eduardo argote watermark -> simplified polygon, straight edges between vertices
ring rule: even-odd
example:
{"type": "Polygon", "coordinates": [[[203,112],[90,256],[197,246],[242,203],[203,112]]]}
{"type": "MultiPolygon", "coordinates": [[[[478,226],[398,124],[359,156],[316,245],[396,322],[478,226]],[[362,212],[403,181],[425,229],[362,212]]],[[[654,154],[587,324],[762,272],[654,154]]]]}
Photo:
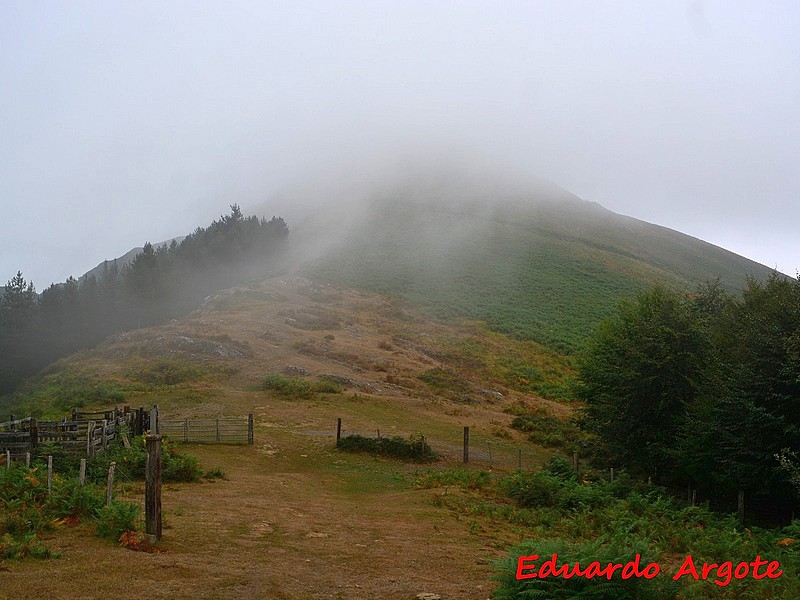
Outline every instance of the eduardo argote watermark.
{"type": "MultiPolygon", "coordinates": [[[[596,561],[590,563],[585,567],[581,567],[580,563],[559,563],[556,553],[539,563],[539,555],[519,556],[517,563],[516,579],[520,580],[553,577],[568,579],[579,577],[588,579],[604,578],[611,580],[615,573],[619,572],[622,579],[639,578],[652,579],[663,571],[658,563],[641,564],[641,556],[637,553],[632,561],[625,563],[608,563],[604,565],[596,561]]],[[[713,579],[714,583],[723,587],[728,585],[732,579],[744,579],[750,577],[756,580],[778,578],[783,574],[778,561],[767,561],[759,555],[751,562],[740,562],[734,565],[732,561],[717,563],[695,562],[691,554],[687,556],[680,567],[671,575],[673,580],[688,578],[699,580],[713,579]]]]}

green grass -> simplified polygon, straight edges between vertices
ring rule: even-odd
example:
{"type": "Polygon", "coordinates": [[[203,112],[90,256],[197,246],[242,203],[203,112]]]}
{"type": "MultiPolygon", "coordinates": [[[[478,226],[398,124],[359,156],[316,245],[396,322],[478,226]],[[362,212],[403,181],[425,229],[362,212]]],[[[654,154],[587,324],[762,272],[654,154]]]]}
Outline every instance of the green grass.
{"type": "Polygon", "coordinates": [[[455,487],[463,489],[462,493],[438,493],[433,496],[434,505],[448,508],[460,519],[468,519],[475,534],[486,529],[506,528],[514,533],[508,537],[515,540],[507,558],[496,563],[499,586],[493,597],[504,600],[526,597],[559,598],[635,598],[669,599],[680,598],[800,598],[800,554],[796,548],[800,534],[800,519],[781,529],[743,528],[732,515],[717,514],[701,506],[687,506],[668,495],[659,487],[634,481],[621,472],[612,483],[602,472],[584,471],[579,478],[564,459],[558,458],[540,472],[519,472],[503,476],[477,471],[454,470],[422,473],[416,482],[420,488],[455,487]],[[558,553],[559,563],[580,561],[583,568],[592,561],[624,563],[640,553],[644,563],[652,561],[660,564],[662,573],[653,580],[635,578],[625,581],[616,576],[613,581],[557,578],[516,580],[517,556],[539,555],[542,560],[558,553]],[[683,580],[674,584],[670,577],[689,553],[698,563],[751,562],[757,555],[780,562],[785,575],[773,581],[735,580],[723,588],[710,581],[683,580]]]}
{"type": "Polygon", "coordinates": [[[401,297],[425,308],[438,318],[483,319],[492,329],[519,339],[534,339],[560,352],[572,353],[581,346],[599,320],[610,315],[621,298],[630,296],[657,280],[679,288],[693,289],[696,284],[719,275],[726,287],[740,290],[748,273],[766,277],[768,269],[689,237],[610,213],[588,203],[487,207],[485,202],[463,207],[441,203],[377,202],[367,213],[364,221],[338,249],[308,268],[313,277],[401,297]]]}

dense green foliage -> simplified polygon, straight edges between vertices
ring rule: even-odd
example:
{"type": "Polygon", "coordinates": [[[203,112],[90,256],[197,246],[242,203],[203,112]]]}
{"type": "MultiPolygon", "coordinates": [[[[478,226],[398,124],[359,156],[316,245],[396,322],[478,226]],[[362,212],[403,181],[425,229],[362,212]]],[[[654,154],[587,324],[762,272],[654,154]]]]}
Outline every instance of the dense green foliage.
{"type": "MultiPolygon", "coordinates": [[[[93,519],[101,533],[109,527],[105,506],[105,491],[103,487],[89,482],[81,486],[76,479],[62,474],[54,475],[52,491],[48,493],[46,482],[46,473],[40,464],[28,469],[15,464],[10,470],[0,469],[0,558],[23,558],[27,556],[46,558],[53,555],[44,544],[38,541],[38,534],[52,530],[63,520],[77,521],[93,519]]],[[[117,511],[123,510],[129,513],[139,509],[127,503],[116,503],[117,511]]]]}
{"type": "Polygon", "coordinates": [[[601,326],[578,366],[581,382],[576,393],[587,403],[585,426],[598,435],[614,463],[667,482],[689,484],[705,494],[734,496],[738,490],[771,497],[787,514],[792,493],[791,480],[795,458],[791,451],[800,448],[800,283],[775,275],[763,283],[751,279],[741,297],[731,297],[715,284],[706,285],[691,297],[658,286],[639,295],[635,301],[623,303],[615,317],[601,326]]]}
{"type": "Polygon", "coordinates": [[[543,471],[499,476],[480,471],[428,471],[418,476],[418,485],[426,488],[448,486],[464,488],[462,494],[448,490],[434,495],[434,502],[471,521],[471,530],[479,532],[482,524],[510,527],[513,531],[512,539],[524,537],[526,541],[511,548],[509,558],[496,564],[499,587],[492,596],[499,600],[530,598],[646,598],[661,599],[684,598],[792,598],[800,595],[800,521],[796,520],[786,528],[770,530],[742,527],[733,516],[720,516],[704,507],[683,505],[657,486],[639,482],[620,471],[611,482],[607,473],[584,471],[578,477],[567,462],[558,457],[543,471]],[[539,555],[539,563],[557,553],[559,564],[580,562],[582,569],[593,561],[625,564],[640,553],[642,566],[652,561],[660,565],[660,574],[653,579],[635,578],[621,580],[619,570],[610,581],[605,578],[553,578],[516,580],[517,557],[539,555]],[[758,555],[766,559],[779,561],[785,574],[774,580],[733,580],[724,588],[714,583],[715,576],[704,582],[686,578],[674,583],[671,578],[689,553],[697,563],[750,562],[758,555]]]}
{"type": "MultiPolygon", "coordinates": [[[[52,555],[45,545],[38,541],[39,534],[53,529],[63,522],[89,521],[94,523],[101,537],[118,540],[123,532],[137,529],[141,506],[114,499],[110,505],[105,505],[107,476],[110,463],[115,462],[115,485],[144,479],[146,456],[144,435],[130,439],[131,447],[127,449],[120,440],[114,440],[106,452],[87,459],[86,482],[83,486],[78,481],[79,457],[52,444],[42,444],[36,448],[30,470],[15,462],[10,469],[0,468],[0,558],[22,558],[26,556],[46,558],[52,555]],[[50,494],[46,484],[48,455],[53,457],[54,477],[50,494]]],[[[195,457],[178,451],[174,444],[165,439],[162,443],[162,481],[167,482],[197,482],[204,475],[195,457]]],[[[224,473],[217,467],[204,474],[208,478],[224,478],[224,473]]]]}
{"type": "Polygon", "coordinates": [[[351,435],[343,437],[339,440],[338,447],[341,451],[360,452],[419,462],[428,462],[436,459],[436,454],[421,434],[415,434],[406,439],[399,436],[389,437],[367,437],[359,435],[351,435]]]}
{"type": "Polygon", "coordinates": [[[516,416],[511,423],[511,427],[528,434],[529,441],[545,447],[562,448],[569,451],[578,449],[585,436],[577,426],[570,422],[566,422],[548,413],[543,409],[538,409],[525,412],[516,416]]]}
{"type": "MultiPolygon", "coordinates": [[[[9,281],[0,302],[0,394],[10,392],[18,382],[55,359],[81,348],[90,346],[116,331],[151,325],[193,310],[209,294],[269,272],[288,235],[286,223],[280,217],[269,220],[243,216],[238,206],[233,204],[231,214],[214,221],[208,228],[200,228],[177,243],[156,248],[148,242],[129,265],[119,268],[114,264],[109,264],[99,278],[92,276],[80,282],[71,276],[65,283],[52,285],[38,296],[32,282],[26,282],[20,271],[9,281]]],[[[163,373],[167,378],[175,373],[163,373]]]]}

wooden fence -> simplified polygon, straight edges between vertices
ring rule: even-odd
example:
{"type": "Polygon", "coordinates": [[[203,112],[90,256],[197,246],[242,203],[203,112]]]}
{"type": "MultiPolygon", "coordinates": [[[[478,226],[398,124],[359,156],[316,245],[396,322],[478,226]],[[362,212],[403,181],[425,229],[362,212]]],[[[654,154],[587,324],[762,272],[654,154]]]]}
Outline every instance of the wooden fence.
{"type": "Polygon", "coordinates": [[[126,408],[94,412],[73,411],[71,421],[65,417],[60,421],[40,421],[34,418],[14,419],[0,423],[0,452],[10,452],[13,458],[20,458],[33,451],[39,444],[51,443],[65,449],[84,452],[88,457],[106,449],[119,433],[138,435],[145,432],[149,426],[149,416],[145,408],[133,409],[126,408]]]}
{"type": "Polygon", "coordinates": [[[158,418],[158,433],[179,442],[208,443],[245,444],[251,445],[254,443],[254,420],[252,413],[245,417],[232,417],[208,419],[170,419],[158,418]]]}
{"type": "Polygon", "coordinates": [[[64,418],[60,421],[40,421],[34,418],[14,419],[0,423],[0,453],[5,454],[7,450],[14,459],[19,459],[32,452],[39,444],[50,443],[65,449],[81,452],[91,456],[104,449],[120,434],[137,436],[149,431],[167,436],[180,442],[242,444],[252,445],[254,441],[254,424],[253,413],[243,417],[230,417],[207,419],[164,419],[159,417],[157,406],[151,412],[143,408],[134,409],[126,408],[90,412],[73,410],[70,419],[64,418]]]}

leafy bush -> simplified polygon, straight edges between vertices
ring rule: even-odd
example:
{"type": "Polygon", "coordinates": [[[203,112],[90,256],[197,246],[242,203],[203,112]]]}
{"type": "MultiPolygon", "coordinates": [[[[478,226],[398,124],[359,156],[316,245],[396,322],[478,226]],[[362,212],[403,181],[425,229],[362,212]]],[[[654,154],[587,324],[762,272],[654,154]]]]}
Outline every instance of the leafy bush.
{"type": "Polygon", "coordinates": [[[273,391],[285,397],[292,398],[310,398],[316,393],[342,393],[342,386],[332,380],[322,380],[318,382],[312,382],[294,377],[289,377],[278,374],[268,374],[264,380],[262,386],[265,391],[273,391]]]}
{"type": "Polygon", "coordinates": [[[97,512],[97,530],[99,535],[104,538],[118,540],[125,531],[135,530],[140,510],[139,506],[130,503],[113,500],[109,505],[101,507],[97,512]]]}
{"type": "Polygon", "coordinates": [[[424,438],[422,434],[415,434],[406,439],[399,436],[388,438],[373,438],[357,435],[352,435],[341,438],[338,445],[339,449],[351,452],[361,452],[421,462],[427,462],[435,459],[436,455],[424,438]]]}
{"type": "Polygon", "coordinates": [[[7,533],[0,536],[0,558],[5,559],[21,559],[29,556],[33,558],[59,558],[58,553],[52,553],[49,548],[39,541],[37,536],[33,533],[25,534],[17,538],[13,537],[7,533]]]}
{"type": "MultiPolygon", "coordinates": [[[[89,460],[87,467],[87,480],[103,484],[106,480],[108,471],[111,461],[115,462],[117,476],[123,480],[144,480],[147,456],[145,436],[139,436],[130,439],[130,448],[126,448],[120,440],[113,440],[106,452],[97,455],[89,460]]],[[[180,452],[174,442],[168,439],[162,439],[162,480],[166,482],[194,482],[199,481],[202,475],[202,470],[198,464],[196,457],[180,452]]]]}
{"type": "Polygon", "coordinates": [[[176,448],[171,444],[165,446],[162,442],[162,480],[174,482],[195,482],[200,480],[203,472],[199,465],[196,457],[186,454],[178,452],[176,448]]]}
{"type": "Polygon", "coordinates": [[[501,585],[494,593],[495,600],[515,600],[519,598],[583,598],[617,600],[664,600],[676,597],[678,586],[671,578],[660,575],[653,579],[634,577],[623,579],[619,570],[609,579],[598,577],[590,579],[582,577],[563,578],[553,576],[520,580],[516,579],[518,557],[538,555],[537,566],[557,553],[557,565],[580,563],[583,569],[596,560],[603,567],[610,563],[623,565],[634,559],[636,554],[641,554],[640,569],[657,559],[648,548],[647,541],[641,540],[633,545],[602,537],[592,542],[573,543],[560,539],[525,542],[512,549],[510,558],[497,564],[500,573],[496,578],[501,585]]]}
{"type": "Polygon", "coordinates": [[[528,439],[532,442],[546,447],[569,448],[575,447],[586,436],[577,427],[554,416],[548,414],[546,410],[540,408],[532,412],[516,416],[510,425],[514,428],[529,434],[528,439]]]}
{"type": "Polygon", "coordinates": [[[53,491],[44,504],[44,510],[52,513],[55,518],[78,518],[93,517],[102,507],[105,501],[103,490],[98,486],[87,484],[81,486],[77,479],[59,477],[54,480],[53,491]]]}
{"type": "Polygon", "coordinates": [[[335,394],[342,393],[343,389],[341,385],[337,382],[327,379],[323,379],[318,382],[314,384],[314,391],[321,393],[333,393],[335,394]]]}

